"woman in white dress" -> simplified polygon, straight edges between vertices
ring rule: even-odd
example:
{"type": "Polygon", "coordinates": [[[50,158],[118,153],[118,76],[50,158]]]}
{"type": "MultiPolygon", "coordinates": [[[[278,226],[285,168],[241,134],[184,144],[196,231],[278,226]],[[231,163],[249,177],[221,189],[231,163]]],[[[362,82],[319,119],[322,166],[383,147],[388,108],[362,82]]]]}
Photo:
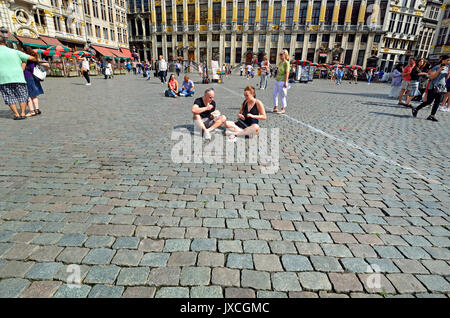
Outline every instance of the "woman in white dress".
{"type": "Polygon", "coordinates": [[[110,62],[111,61],[108,61],[105,69],[105,79],[112,78],[112,66],[110,62]]]}

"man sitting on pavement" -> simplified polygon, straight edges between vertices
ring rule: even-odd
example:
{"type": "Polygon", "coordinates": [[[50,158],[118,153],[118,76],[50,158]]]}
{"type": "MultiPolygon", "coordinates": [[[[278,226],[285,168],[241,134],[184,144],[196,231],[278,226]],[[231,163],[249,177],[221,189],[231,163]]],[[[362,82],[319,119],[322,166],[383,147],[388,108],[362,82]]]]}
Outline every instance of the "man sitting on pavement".
{"type": "Polygon", "coordinates": [[[211,140],[211,136],[210,132],[219,127],[223,125],[226,121],[226,117],[223,115],[216,116],[212,114],[216,109],[216,104],[214,100],[215,92],[213,88],[208,88],[205,92],[203,97],[200,97],[195,100],[192,109],[194,125],[202,129],[204,138],[207,140],[211,140]]]}
{"type": "Polygon", "coordinates": [[[26,54],[20,51],[8,48],[6,45],[6,37],[0,33],[0,90],[3,96],[5,102],[13,112],[15,116],[14,119],[17,120],[25,119],[26,106],[28,102],[28,90],[22,67],[22,63],[26,63],[27,61],[38,62],[37,58],[26,54]],[[21,112],[20,116],[17,110],[17,104],[20,105],[21,112]]]}
{"type": "Polygon", "coordinates": [[[184,80],[181,88],[179,94],[180,96],[184,96],[186,97],[194,95],[195,91],[195,89],[193,81],[188,78],[190,77],[186,75],[184,78],[184,80]]]}

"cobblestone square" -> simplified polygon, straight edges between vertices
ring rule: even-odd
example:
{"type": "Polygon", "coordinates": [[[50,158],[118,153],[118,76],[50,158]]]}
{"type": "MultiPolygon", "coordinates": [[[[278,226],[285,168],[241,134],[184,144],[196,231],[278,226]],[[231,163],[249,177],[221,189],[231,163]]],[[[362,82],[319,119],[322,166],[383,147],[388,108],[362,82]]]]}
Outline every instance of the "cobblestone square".
{"type": "MultiPolygon", "coordinates": [[[[153,77],[148,82],[141,76],[128,74],[108,80],[93,76],[91,86],[85,86],[82,78],[47,78],[43,84],[45,92],[40,98],[42,115],[16,122],[6,105],[0,112],[0,297],[356,297],[448,297],[450,290],[450,208],[449,113],[437,113],[438,122],[426,121],[430,109],[423,109],[415,119],[409,110],[388,98],[389,84],[362,82],[337,86],[328,80],[315,80],[307,84],[294,83],[288,93],[288,107],[285,115],[271,113],[273,80],[269,80],[269,89],[255,91],[267,110],[267,119],[259,124],[269,132],[279,129],[279,168],[273,173],[263,173],[264,162],[197,162],[194,154],[188,163],[175,163],[171,153],[178,140],[171,140],[172,131],[183,128],[193,132],[191,108],[195,97],[164,98],[165,85],[153,77]],[[68,284],[80,284],[81,288],[71,289],[68,284]]],[[[259,84],[259,78],[247,80],[236,73],[232,78],[225,78],[223,84],[202,85],[197,74],[190,75],[196,84],[196,98],[209,86],[215,88],[217,108],[230,120],[236,121],[245,86],[259,84]]],[[[223,129],[219,129],[212,138],[222,139],[223,129]]],[[[204,155],[209,151],[207,141],[202,141],[204,155]]]]}

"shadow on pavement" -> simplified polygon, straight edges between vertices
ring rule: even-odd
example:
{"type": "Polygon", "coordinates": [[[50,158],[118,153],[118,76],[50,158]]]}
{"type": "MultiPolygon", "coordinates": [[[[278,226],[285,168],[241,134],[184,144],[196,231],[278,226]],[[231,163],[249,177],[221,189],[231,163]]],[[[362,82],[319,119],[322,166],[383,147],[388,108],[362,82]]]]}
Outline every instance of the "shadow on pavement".
{"type": "Polygon", "coordinates": [[[382,115],[383,116],[388,116],[400,118],[412,118],[412,116],[410,115],[401,115],[388,113],[376,112],[370,112],[370,114],[382,115]]]}

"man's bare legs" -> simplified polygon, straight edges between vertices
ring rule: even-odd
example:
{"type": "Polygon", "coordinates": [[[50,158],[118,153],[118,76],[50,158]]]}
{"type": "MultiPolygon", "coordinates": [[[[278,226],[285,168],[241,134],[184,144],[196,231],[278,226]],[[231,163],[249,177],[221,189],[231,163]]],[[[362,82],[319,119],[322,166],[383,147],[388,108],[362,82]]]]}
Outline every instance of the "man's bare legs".
{"type": "Polygon", "coordinates": [[[229,129],[231,129],[226,131],[226,135],[231,136],[229,135],[240,136],[247,136],[245,135],[251,136],[259,133],[259,125],[255,124],[251,125],[251,126],[244,129],[238,127],[235,123],[231,121],[227,121],[225,124],[225,128],[229,129]]]}
{"type": "Polygon", "coordinates": [[[16,118],[17,117],[21,116],[25,117],[25,113],[27,104],[27,102],[23,102],[25,103],[20,103],[21,114],[19,115],[17,108],[15,104],[9,105],[10,108],[13,112],[16,118]]]}

